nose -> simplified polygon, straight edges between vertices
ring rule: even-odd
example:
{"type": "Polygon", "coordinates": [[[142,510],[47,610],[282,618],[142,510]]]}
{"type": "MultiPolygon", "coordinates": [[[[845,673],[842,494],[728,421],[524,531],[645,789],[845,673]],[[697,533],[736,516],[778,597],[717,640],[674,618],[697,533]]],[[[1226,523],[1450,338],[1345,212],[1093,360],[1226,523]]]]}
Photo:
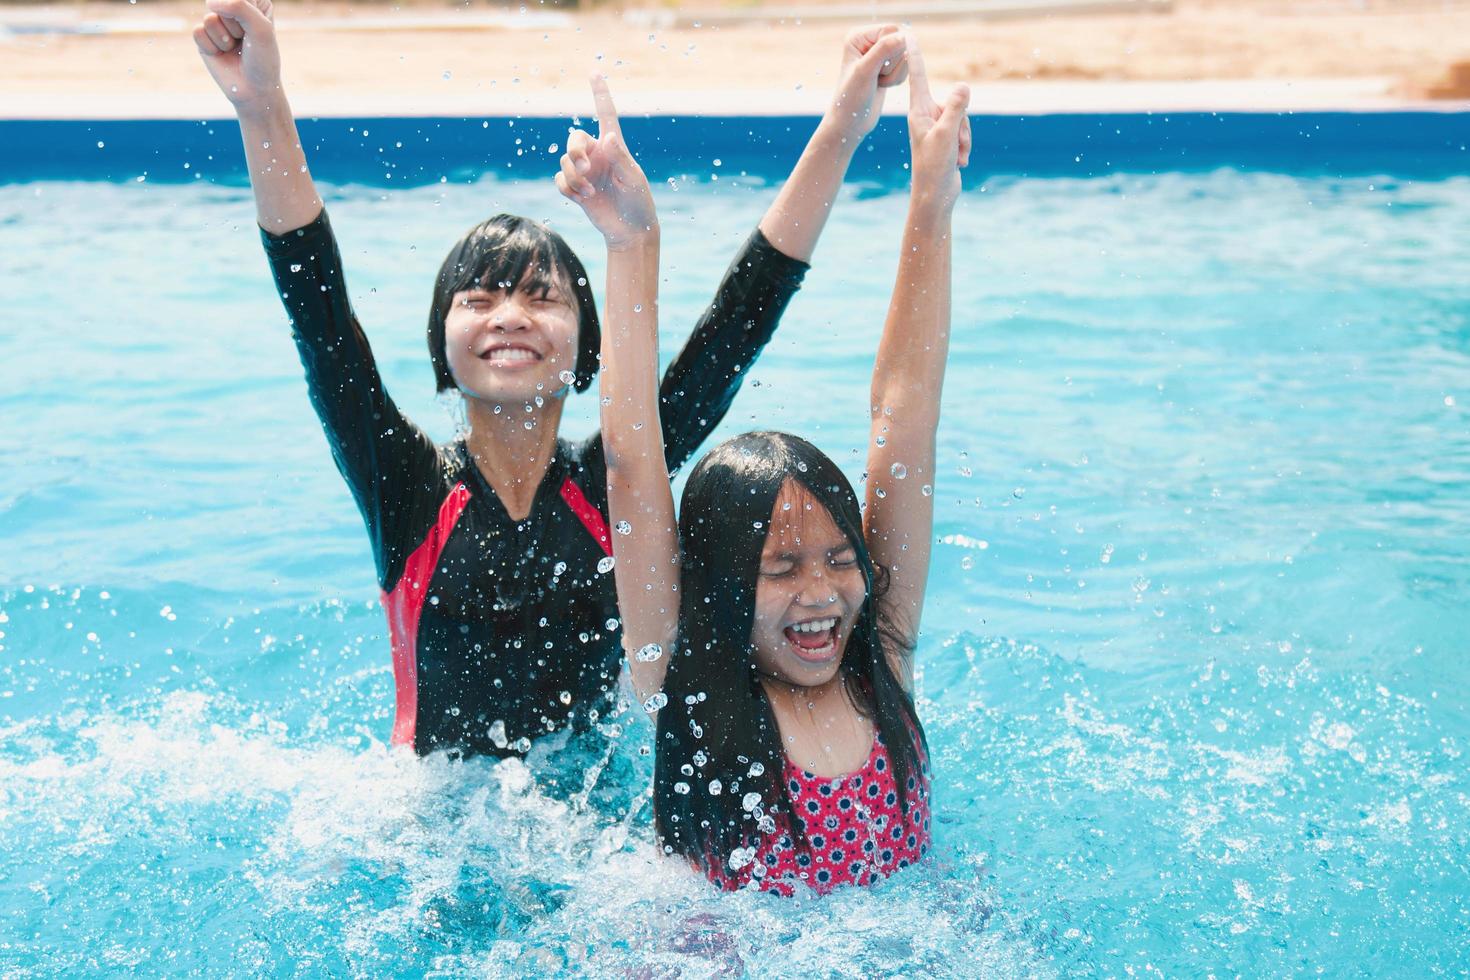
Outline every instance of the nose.
{"type": "Polygon", "coordinates": [[[514,332],[529,329],[531,321],[528,311],[520,299],[520,293],[512,293],[496,306],[491,318],[492,327],[501,332],[514,332]]]}
{"type": "Polygon", "coordinates": [[[807,607],[821,608],[836,603],[839,597],[829,581],[824,566],[809,570],[803,577],[796,598],[798,604],[807,607]]]}

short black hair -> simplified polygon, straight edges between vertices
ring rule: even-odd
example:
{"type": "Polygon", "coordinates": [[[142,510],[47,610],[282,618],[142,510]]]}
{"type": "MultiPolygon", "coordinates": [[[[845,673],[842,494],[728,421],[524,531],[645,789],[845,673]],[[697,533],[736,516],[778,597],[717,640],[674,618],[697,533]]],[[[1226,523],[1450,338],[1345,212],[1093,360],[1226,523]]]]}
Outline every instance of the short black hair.
{"type": "Polygon", "coordinates": [[[574,297],[579,319],[578,350],[575,367],[575,391],[582,392],[590,386],[599,366],[600,324],[586,269],[565,240],[545,224],[520,216],[501,213],[469,229],[449,251],[436,278],[427,328],[427,341],[439,392],[457,388],[449,367],[446,348],[445,321],[456,293],[472,288],[496,290],[518,285],[533,292],[545,293],[559,284],[574,297]]]}

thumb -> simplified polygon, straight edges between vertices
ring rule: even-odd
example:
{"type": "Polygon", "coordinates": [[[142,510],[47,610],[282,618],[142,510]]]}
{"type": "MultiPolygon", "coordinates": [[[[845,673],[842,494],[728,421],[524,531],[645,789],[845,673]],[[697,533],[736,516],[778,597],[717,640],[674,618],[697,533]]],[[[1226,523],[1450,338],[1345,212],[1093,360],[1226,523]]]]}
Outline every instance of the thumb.
{"type": "Polygon", "coordinates": [[[884,35],[858,60],[854,69],[854,75],[868,84],[874,84],[883,76],[883,83],[889,85],[898,84],[908,72],[905,62],[906,38],[901,32],[892,32],[884,35]],[[895,71],[903,74],[894,75],[895,71]]]}
{"type": "Polygon", "coordinates": [[[956,135],[966,115],[970,100],[970,88],[964,84],[958,84],[950,93],[943,104],[940,116],[933,129],[942,131],[952,135],[956,135]]]}

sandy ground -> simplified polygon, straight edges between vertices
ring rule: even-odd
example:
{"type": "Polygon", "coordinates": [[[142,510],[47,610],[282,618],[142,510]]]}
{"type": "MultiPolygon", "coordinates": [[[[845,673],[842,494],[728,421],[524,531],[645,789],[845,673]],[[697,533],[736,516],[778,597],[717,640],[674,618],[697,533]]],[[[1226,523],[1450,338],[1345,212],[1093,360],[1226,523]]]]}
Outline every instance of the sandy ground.
{"type": "MultiPolygon", "coordinates": [[[[843,24],[772,22],[663,29],[606,7],[584,14],[504,13],[490,7],[356,5],[279,1],[277,11],[288,89],[300,114],[571,112],[585,108],[585,76],[595,65],[609,71],[627,112],[779,112],[820,110],[832,85],[843,24]]],[[[936,82],[978,82],[976,110],[1383,107],[1458,96],[1451,65],[1470,60],[1470,0],[1266,3],[1261,0],[1177,0],[1172,13],[1052,16],[989,22],[970,19],[924,20],[914,25],[936,82]]],[[[203,70],[187,32],[203,5],[162,2],[0,7],[0,23],[32,31],[39,25],[108,23],[114,32],[100,35],[16,33],[0,38],[0,117],[221,116],[229,111],[203,70]]]]}

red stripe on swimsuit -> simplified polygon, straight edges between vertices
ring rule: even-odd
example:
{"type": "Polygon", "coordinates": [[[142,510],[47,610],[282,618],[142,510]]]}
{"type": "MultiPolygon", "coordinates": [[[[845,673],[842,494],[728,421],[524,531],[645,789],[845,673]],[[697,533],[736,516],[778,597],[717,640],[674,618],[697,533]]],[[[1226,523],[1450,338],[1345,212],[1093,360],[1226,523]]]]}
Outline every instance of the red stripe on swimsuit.
{"type": "Polygon", "coordinates": [[[608,556],[612,556],[612,546],[606,522],[599,510],[587,498],[582,490],[571,478],[566,478],[561,486],[560,495],[591,535],[599,544],[608,556]]]}
{"type": "Polygon", "coordinates": [[[427,595],[427,588],[447,540],[470,498],[469,490],[461,483],[456,485],[441,504],[437,519],[426,538],[408,557],[404,571],[393,590],[381,595],[389,625],[396,693],[396,709],[390,744],[413,745],[417,716],[417,637],[420,614],[427,595]]]}
{"type": "MultiPolygon", "coordinates": [[[[428,586],[449,537],[470,499],[470,492],[463,483],[458,483],[441,504],[437,519],[426,538],[408,557],[403,574],[391,592],[383,592],[381,599],[388,618],[396,694],[395,719],[390,740],[393,745],[413,745],[417,720],[417,639],[420,615],[428,594],[428,586]]],[[[574,481],[567,477],[560,488],[561,497],[607,554],[611,555],[611,544],[606,521],[574,481]]]]}

